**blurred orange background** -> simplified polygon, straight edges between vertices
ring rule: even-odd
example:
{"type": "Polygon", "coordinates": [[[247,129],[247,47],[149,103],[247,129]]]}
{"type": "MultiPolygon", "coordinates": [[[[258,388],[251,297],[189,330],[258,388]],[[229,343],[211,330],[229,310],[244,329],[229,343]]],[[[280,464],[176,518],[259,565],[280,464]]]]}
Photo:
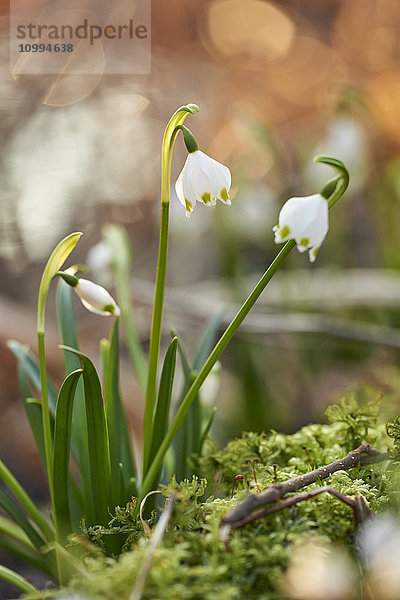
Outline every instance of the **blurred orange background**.
{"type": "MultiPolygon", "coordinates": [[[[400,3],[396,0],[275,0],[205,0],[196,2],[152,0],[152,71],[150,75],[29,76],[22,73],[8,74],[8,10],[2,5],[1,84],[0,111],[1,117],[0,318],[1,343],[0,454],[18,474],[27,470],[39,477],[40,467],[18,397],[14,360],[4,345],[10,337],[29,344],[35,352],[35,305],[41,270],[54,245],[66,234],[77,229],[85,233],[72,259],[83,263],[90,248],[100,240],[102,224],[110,221],[126,225],[133,247],[132,291],[138,328],[145,347],[148,342],[158,236],[161,139],[166,122],[177,107],[190,101],[200,105],[200,114],[186,119],[202,150],[231,168],[233,177],[233,207],[197,208],[189,221],[173,193],[165,337],[168,342],[168,326],[175,326],[191,352],[204,324],[224,298],[229,308],[244,298],[257,274],[267,266],[276,252],[271,231],[283,202],[291,195],[313,194],[332,173],[312,162],[313,155],[324,152],[343,160],[351,172],[352,187],[331,216],[331,231],[312,269],[304,255],[292,255],[279,282],[264,294],[255,320],[245,324],[238,343],[223,357],[222,384],[218,397],[219,417],[214,433],[222,439],[247,427],[281,427],[289,431],[322,415],[322,408],[355,379],[380,381],[372,367],[398,363],[400,238],[398,234],[400,213],[400,71],[400,3]]],[[[109,324],[76,306],[83,349],[98,362],[98,340],[108,334],[109,324]]],[[[62,381],[62,367],[53,304],[50,298],[47,323],[49,367],[56,382],[62,381]]],[[[139,435],[143,404],[132,376],[123,361],[123,389],[134,431],[139,435]]],[[[186,152],[178,139],[173,165],[173,181],[182,167],[186,152]]]]}

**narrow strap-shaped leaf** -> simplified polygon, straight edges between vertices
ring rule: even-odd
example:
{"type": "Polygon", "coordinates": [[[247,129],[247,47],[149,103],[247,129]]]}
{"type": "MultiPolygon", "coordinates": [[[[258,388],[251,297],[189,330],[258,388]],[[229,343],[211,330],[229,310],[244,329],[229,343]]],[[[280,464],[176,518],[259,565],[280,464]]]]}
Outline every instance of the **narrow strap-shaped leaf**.
{"type": "Polygon", "coordinates": [[[47,541],[51,541],[54,540],[54,532],[34,503],[20,484],[2,461],[0,459],[0,478],[5,484],[18,501],[32,520],[43,533],[47,541]]]}
{"type": "MultiPolygon", "coordinates": [[[[119,319],[116,317],[111,331],[110,340],[106,345],[107,349],[107,358],[104,371],[106,404],[106,411],[110,444],[111,467],[113,480],[113,485],[117,495],[120,482],[120,464],[123,464],[124,488],[129,478],[135,476],[135,470],[129,428],[124,407],[121,398],[119,383],[119,335],[118,331],[119,319]]],[[[122,502],[126,502],[126,498],[119,497],[115,494],[115,504],[122,502]]]]}
{"type": "Polygon", "coordinates": [[[174,337],[170,344],[166,353],[162,370],[160,381],[158,397],[154,416],[151,443],[151,447],[149,455],[149,465],[155,456],[168,428],[171,399],[175,370],[177,349],[178,345],[178,338],[174,337]]]}
{"type": "Polygon", "coordinates": [[[82,373],[82,369],[78,369],[67,376],[62,385],[58,396],[56,414],[54,433],[53,476],[53,489],[54,497],[53,516],[55,520],[57,530],[62,540],[66,534],[71,532],[71,521],[69,507],[68,480],[70,450],[71,442],[72,416],[76,386],[82,373]]]}
{"type": "Polygon", "coordinates": [[[0,547],[9,553],[19,558],[24,562],[30,564],[49,575],[50,577],[54,577],[54,574],[50,568],[48,563],[43,558],[34,548],[21,543],[0,533],[0,547]]]}
{"type": "MultiPolygon", "coordinates": [[[[87,434],[86,413],[84,395],[83,379],[79,379],[76,387],[72,421],[71,446],[79,467],[82,488],[83,512],[87,514],[93,514],[94,507],[91,504],[91,484],[88,445],[87,434]]],[[[57,316],[62,344],[79,351],[79,345],[77,333],[72,299],[73,289],[59,277],[56,296],[57,316]]],[[[63,354],[66,376],[80,367],[79,357],[72,353],[64,350],[63,354]]]]}
{"type": "Polygon", "coordinates": [[[187,353],[185,348],[182,342],[178,338],[178,350],[181,361],[182,369],[184,377],[184,386],[190,387],[192,369],[191,369],[187,353]]]}
{"type": "Polygon", "coordinates": [[[46,464],[45,457],[45,452],[43,431],[42,416],[41,403],[35,399],[33,390],[25,369],[21,361],[18,361],[18,365],[17,369],[18,373],[18,382],[24,408],[28,420],[38,448],[44,468],[46,464]]]}
{"type": "Polygon", "coordinates": [[[4,491],[0,489],[0,505],[19,526],[24,531],[34,547],[38,549],[43,547],[46,543],[45,541],[33,527],[23,512],[18,506],[13,499],[6,495],[4,491]]]}
{"type": "MultiPolygon", "coordinates": [[[[7,343],[8,348],[11,350],[18,360],[20,365],[25,371],[26,375],[29,379],[39,395],[41,394],[40,373],[39,363],[29,350],[28,347],[15,340],[9,340],[7,343]]],[[[48,377],[47,381],[49,401],[49,408],[54,417],[57,398],[57,389],[48,377]]]]}
{"type": "Polygon", "coordinates": [[[61,348],[74,353],[78,356],[83,372],[88,444],[92,493],[95,524],[104,524],[108,522],[108,508],[111,503],[111,474],[109,444],[109,440],[103,400],[100,382],[95,368],[92,362],[87,356],[73,348],[61,346],[61,348]]]}
{"type": "Polygon", "coordinates": [[[20,575],[4,566],[0,565],[0,578],[10,583],[22,591],[26,593],[37,593],[38,589],[32,585],[25,579],[20,575]]]}
{"type": "MultiPolygon", "coordinates": [[[[179,481],[189,476],[188,463],[188,459],[191,455],[192,423],[192,413],[190,408],[179,429],[173,442],[173,447],[175,455],[175,474],[178,481],[179,481]]],[[[195,371],[189,371],[188,376],[184,381],[177,405],[178,408],[194,380],[196,376],[195,371]]],[[[178,346],[181,346],[180,341],[178,346]]]]}
{"type": "Polygon", "coordinates": [[[32,550],[34,547],[33,545],[25,533],[18,524],[5,517],[0,514],[0,533],[17,541],[20,543],[30,547],[32,550]]]}

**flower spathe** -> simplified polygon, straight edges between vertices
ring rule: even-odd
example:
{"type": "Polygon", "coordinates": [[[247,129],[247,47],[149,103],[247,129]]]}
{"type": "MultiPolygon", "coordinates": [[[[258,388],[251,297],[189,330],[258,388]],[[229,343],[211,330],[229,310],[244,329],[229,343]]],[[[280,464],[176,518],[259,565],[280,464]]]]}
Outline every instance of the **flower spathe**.
{"type": "Polygon", "coordinates": [[[73,288],[79,297],[82,303],[87,310],[98,315],[105,316],[113,315],[118,316],[120,315],[120,310],[115,301],[106,289],[99,285],[89,280],[80,277],[77,284],[73,288]]]}
{"type": "Polygon", "coordinates": [[[313,194],[313,195],[302,197],[294,197],[289,199],[282,208],[279,215],[279,224],[273,228],[275,235],[275,243],[281,243],[293,238],[296,242],[297,248],[300,252],[309,251],[309,258],[311,262],[315,261],[317,253],[321,245],[325,238],[329,228],[328,203],[326,199],[320,194],[313,194]]]}
{"type": "Polygon", "coordinates": [[[196,151],[189,153],[184,166],[176,182],[175,187],[178,198],[186,210],[186,216],[190,217],[196,202],[201,202],[208,206],[215,206],[217,198],[227,205],[231,205],[231,201],[229,195],[229,191],[231,184],[231,174],[228,168],[199,150],[196,151]]]}

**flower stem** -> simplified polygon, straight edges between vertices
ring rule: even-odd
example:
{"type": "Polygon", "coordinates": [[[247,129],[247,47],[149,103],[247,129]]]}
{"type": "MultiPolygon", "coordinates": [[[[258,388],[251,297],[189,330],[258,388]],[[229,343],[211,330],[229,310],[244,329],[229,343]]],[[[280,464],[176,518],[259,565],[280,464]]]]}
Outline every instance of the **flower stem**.
{"type": "Polygon", "coordinates": [[[161,220],[159,249],[153,311],[149,354],[148,373],[143,440],[143,473],[146,472],[149,451],[151,446],[152,428],[152,422],[155,404],[157,380],[157,369],[160,349],[165,283],[168,246],[169,214],[169,202],[162,202],[161,207],[161,220]]]}
{"type": "Polygon", "coordinates": [[[51,429],[49,404],[48,399],[48,392],[45,353],[45,346],[44,331],[38,331],[38,348],[40,371],[41,399],[42,405],[42,412],[43,430],[45,450],[46,468],[52,506],[54,506],[53,501],[54,497],[53,490],[53,443],[51,429]]]}
{"type": "Polygon", "coordinates": [[[173,148],[179,129],[188,114],[192,114],[200,109],[195,105],[191,104],[180,108],[172,116],[165,130],[162,146],[161,200],[161,222],[155,290],[150,341],[147,380],[143,438],[143,477],[145,477],[147,469],[152,440],[153,421],[157,383],[157,372],[161,340],[166,271],[168,248],[169,218],[170,186],[171,167],[173,148]]]}
{"type": "Polygon", "coordinates": [[[198,391],[214,365],[245,318],[265,288],[268,283],[296,244],[294,240],[289,240],[285,245],[265,272],[253,290],[243,304],[219,340],[207,359],[204,365],[196,377],[188,391],[174,417],[155,457],[146,474],[145,474],[140,496],[142,498],[151,490],[165,454],[182,422],[191,404],[197,395],[198,391]]]}

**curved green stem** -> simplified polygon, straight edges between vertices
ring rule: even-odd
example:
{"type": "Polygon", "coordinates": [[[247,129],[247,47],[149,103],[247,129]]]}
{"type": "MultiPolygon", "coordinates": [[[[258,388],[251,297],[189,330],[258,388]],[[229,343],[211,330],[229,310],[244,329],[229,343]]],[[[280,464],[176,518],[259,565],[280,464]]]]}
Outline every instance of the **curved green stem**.
{"type": "Polygon", "coordinates": [[[161,339],[166,271],[168,248],[169,214],[170,190],[170,180],[173,149],[178,131],[188,114],[200,111],[193,103],[178,109],[171,118],[165,130],[162,146],[161,200],[161,221],[157,269],[150,340],[146,394],[143,437],[143,477],[145,477],[148,465],[148,460],[152,439],[153,420],[157,385],[157,371],[161,339]]]}
{"type": "Polygon", "coordinates": [[[318,156],[314,158],[314,162],[325,164],[331,167],[338,172],[338,175],[325,184],[320,193],[327,199],[329,208],[331,208],[341,197],[345,192],[350,182],[349,174],[343,163],[339,160],[331,157],[323,156],[318,156]]]}
{"type": "Polygon", "coordinates": [[[151,490],[165,454],[182,422],[190,406],[207,376],[237,330],[265,288],[268,283],[296,244],[294,240],[289,240],[285,245],[265,272],[253,290],[242,305],[237,313],[219,340],[207,359],[204,365],[196,377],[181,404],[172,421],[164,439],[144,479],[140,496],[142,498],[151,490]]]}

